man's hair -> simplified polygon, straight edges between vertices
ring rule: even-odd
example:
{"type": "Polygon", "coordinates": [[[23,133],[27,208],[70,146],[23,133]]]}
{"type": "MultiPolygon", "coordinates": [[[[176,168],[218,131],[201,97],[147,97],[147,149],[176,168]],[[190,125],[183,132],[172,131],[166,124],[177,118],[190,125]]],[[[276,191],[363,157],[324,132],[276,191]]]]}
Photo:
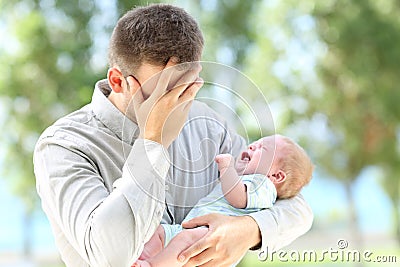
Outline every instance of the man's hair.
{"type": "Polygon", "coordinates": [[[109,63],[110,67],[118,66],[125,77],[133,73],[145,62],[153,65],[160,66],[166,65],[169,59],[174,56],[178,59],[176,63],[190,62],[200,60],[204,42],[202,33],[197,23],[186,11],[181,8],[165,4],[153,4],[148,6],[135,8],[129,11],[120,19],[115,27],[110,40],[109,49],[109,63]]]}
{"type": "Polygon", "coordinates": [[[279,189],[278,196],[280,199],[289,198],[294,196],[299,193],[303,186],[309,183],[312,177],[314,166],[311,160],[303,148],[289,138],[284,136],[280,136],[283,140],[285,144],[283,148],[286,152],[284,156],[279,159],[277,159],[282,169],[286,174],[286,179],[282,185],[279,189]]]}

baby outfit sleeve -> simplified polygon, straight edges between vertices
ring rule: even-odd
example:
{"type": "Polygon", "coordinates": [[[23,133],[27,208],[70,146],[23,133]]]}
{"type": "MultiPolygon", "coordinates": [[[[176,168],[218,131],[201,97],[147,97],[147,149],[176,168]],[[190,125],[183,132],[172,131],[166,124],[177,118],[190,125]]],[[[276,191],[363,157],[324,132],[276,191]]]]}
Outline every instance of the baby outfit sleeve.
{"type": "Polygon", "coordinates": [[[277,193],[276,189],[274,185],[265,175],[259,174],[252,174],[250,175],[243,175],[242,179],[247,189],[247,204],[246,209],[264,209],[272,207],[275,202],[277,197],[277,193]]]}
{"type": "Polygon", "coordinates": [[[171,225],[167,224],[161,224],[161,225],[164,229],[165,236],[164,237],[164,247],[166,247],[173,237],[174,237],[180,232],[183,230],[182,226],[179,224],[175,224],[171,225]]]}

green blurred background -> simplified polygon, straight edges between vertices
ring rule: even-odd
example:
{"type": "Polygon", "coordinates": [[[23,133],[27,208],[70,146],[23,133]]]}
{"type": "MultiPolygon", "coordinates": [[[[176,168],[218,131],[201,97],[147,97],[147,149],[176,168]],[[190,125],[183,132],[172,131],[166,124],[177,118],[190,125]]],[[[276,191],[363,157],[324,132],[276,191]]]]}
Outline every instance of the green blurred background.
{"type": "MultiPolygon", "coordinates": [[[[368,250],[377,255],[395,255],[398,263],[386,263],[381,266],[398,266],[400,259],[400,103],[400,0],[325,0],[321,1],[267,0],[244,1],[234,0],[162,1],[184,8],[197,19],[205,35],[206,43],[203,60],[223,63],[238,69],[250,78],[260,89],[268,101],[274,120],[276,131],[289,136],[300,142],[310,154],[316,166],[314,180],[304,189],[303,194],[314,210],[315,218],[312,230],[283,250],[315,250],[321,252],[336,247],[339,239],[347,240],[350,249],[368,250]]],[[[58,118],[89,102],[95,81],[106,76],[108,39],[118,18],[133,6],[147,4],[155,1],[89,0],[0,0],[0,125],[2,132],[0,139],[0,266],[63,266],[58,257],[48,223],[40,208],[40,204],[36,194],[32,163],[32,152],[37,138],[44,129],[58,118]]],[[[356,266],[354,263],[327,261],[320,263],[297,263],[290,259],[287,263],[277,261],[257,262],[257,255],[249,253],[239,266],[304,266],[315,265],[332,266],[341,265],[356,266]]],[[[249,93],[252,106],[266,104],[243,87],[241,94],[249,93]]],[[[251,138],[258,137],[252,131],[254,125],[246,125],[251,138]]],[[[358,264],[357,266],[378,266],[376,262],[358,264]]]]}

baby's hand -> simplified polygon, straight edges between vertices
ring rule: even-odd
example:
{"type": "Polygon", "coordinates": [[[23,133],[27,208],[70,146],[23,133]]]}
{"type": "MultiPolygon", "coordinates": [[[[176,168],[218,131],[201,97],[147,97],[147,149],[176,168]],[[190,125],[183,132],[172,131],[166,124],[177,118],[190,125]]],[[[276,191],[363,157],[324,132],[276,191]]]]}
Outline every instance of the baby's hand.
{"type": "Polygon", "coordinates": [[[234,167],[234,159],[232,155],[228,154],[220,154],[216,156],[215,160],[218,165],[218,168],[220,172],[222,172],[226,170],[226,169],[230,167],[234,167]]]}

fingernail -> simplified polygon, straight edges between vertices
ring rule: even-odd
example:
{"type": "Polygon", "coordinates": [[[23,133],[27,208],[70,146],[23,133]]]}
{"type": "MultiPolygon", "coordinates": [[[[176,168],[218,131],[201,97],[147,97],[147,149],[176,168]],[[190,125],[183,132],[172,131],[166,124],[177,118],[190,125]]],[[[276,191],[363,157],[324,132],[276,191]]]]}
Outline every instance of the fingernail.
{"type": "Polygon", "coordinates": [[[129,77],[133,77],[130,75],[126,77],[126,81],[128,84],[129,85],[130,85],[129,78],[129,77]]]}
{"type": "Polygon", "coordinates": [[[173,56],[169,59],[174,63],[179,63],[179,58],[175,56],[173,56]]]}
{"type": "Polygon", "coordinates": [[[180,262],[184,262],[185,258],[183,255],[180,255],[178,259],[180,262]]]}

